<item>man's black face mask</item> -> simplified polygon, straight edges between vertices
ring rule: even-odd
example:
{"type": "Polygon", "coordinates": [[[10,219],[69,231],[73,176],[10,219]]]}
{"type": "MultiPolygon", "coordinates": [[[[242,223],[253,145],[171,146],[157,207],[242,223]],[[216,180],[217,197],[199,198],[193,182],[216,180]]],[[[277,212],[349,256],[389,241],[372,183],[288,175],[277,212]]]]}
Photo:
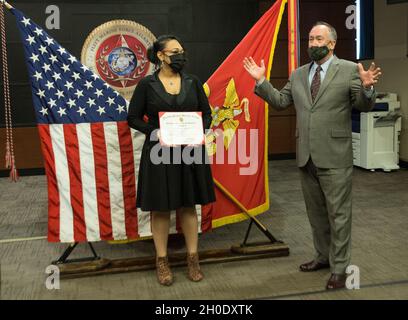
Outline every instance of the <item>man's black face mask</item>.
{"type": "Polygon", "coordinates": [[[329,54],[330,50],[327,45],[323,46],[320,47],[316,46],[315,46],[308,48],[308,53],[310,58],[314,61],[319,61],[326,57],[329,54]]]}

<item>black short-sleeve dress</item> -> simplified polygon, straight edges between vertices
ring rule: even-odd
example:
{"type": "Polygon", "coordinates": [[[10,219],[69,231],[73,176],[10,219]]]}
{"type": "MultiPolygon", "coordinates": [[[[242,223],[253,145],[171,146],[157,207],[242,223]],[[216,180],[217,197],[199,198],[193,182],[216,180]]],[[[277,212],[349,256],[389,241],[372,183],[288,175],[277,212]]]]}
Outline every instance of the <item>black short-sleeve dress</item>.
{"type": "Polygon", "coordinates": [[[196,151],[202,160],[187,164],[183,161],[174,161],[163,163],[153,162],[150,156],[152,149],[160,143],[155,139],[150,139],[152,132],[159,127],[159,112],[164,111],[182,112],[193,111],[202,111],[204,129],[209,128],[211,123],[211,110],[201,83],[198,78],[192,75],[181,73],[181,89],[179,94],[173,95],[168,93],[159,79],[158,71],[153,74],[142,79],[136,88],[129,106],[128,117],[129,126],[144,133],[146,137],[142,152],[139,171],[137,191],[137,207],[145,211],[166,211],[173,210],[183,207],[193,207],[197,204],[204,205],[215,201],[214,186],[210,167],[204,145],[196,147],[181,146],[177,147],[163,147],[162,152],[168,151],[172,160],[175,152],[181,155],[185,148],[190,148],[191,159],[196,151]],[[148,122],[144,121],[144,116],[148,116],[148,122]]]}

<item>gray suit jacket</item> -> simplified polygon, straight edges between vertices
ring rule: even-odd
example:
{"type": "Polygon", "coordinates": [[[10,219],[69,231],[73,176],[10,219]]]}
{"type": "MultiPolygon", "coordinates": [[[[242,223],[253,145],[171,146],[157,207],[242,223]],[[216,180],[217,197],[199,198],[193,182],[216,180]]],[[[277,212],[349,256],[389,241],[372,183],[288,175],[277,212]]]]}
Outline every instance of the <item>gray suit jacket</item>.
{"type": "Polygon", "coordinates": [[[296,110],[297,118],[296,138],[297,142],[297,165],[301,167],[305,166],[310,156],[317,167],[322,168],[345,168],[353,165],[352,136],[352,130],[351,111],[353,107],[365,112],[370,111],[375,103],[376,95],[375,91],[370,99],[365,95],[358,72],[357,64],[350,61],[342,60],[334,57],[328,69],[317,96],[314,102],[312,102],[308,77],[311,64],[305,65],[295,70],[291,75],[289,81],[280,92],[272,86],[268,80],[255,88],[255,93],[263,99],[272,107],[278,110],[282,110],[293,104],[296,110]]]}

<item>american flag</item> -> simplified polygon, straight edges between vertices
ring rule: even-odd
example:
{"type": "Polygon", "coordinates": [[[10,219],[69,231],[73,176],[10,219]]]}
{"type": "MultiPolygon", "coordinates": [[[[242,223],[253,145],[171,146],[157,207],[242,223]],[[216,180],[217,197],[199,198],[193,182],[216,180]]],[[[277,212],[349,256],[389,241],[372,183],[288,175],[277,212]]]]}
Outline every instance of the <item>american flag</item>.
{"type": "MultiPolygon", "coordinates": [[[[48,240],[52,242],[71,242],[134,239],[151,235],[150,220],[150,212],[143,212],[136,208],[136,190],[141,151],[145,138],[143,134],[128,127],[127,120],[127,112],[128,102],[116,91],[79,61],[41,28],[17,9],[12,10],[22,37],[32,90],[33,103],[37,119],[48,184],[48,240]]],[[[177,233],[179,229],[177,215],[172,214],[170,233],[177,233]]],[[[199,226],[201,232],[201,207],[197,206],[199,226]]]]}

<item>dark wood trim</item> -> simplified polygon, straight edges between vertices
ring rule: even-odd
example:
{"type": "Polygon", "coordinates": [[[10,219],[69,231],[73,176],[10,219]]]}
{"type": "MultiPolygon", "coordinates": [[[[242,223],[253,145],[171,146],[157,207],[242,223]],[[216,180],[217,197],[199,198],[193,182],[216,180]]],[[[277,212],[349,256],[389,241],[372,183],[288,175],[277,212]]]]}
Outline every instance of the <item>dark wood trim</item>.
{"type": "Polygon", "coordinates": [[[296,153],[288,153],[286,154],[270,154],[268,155],[268,159],[269,161],[278,160],[285,160],[296,159],[296,153]]]}
{"type": "MultiPolygon", "coordinates": [[[[18,169],[18,172],[19,176],[30,176],[45,175],[45,169],[43,168],[32,168],[28,169],[18,169]]],[[[0,170],[0,178],[9,177],[10,171],[8,170],[0,170]]]]}

